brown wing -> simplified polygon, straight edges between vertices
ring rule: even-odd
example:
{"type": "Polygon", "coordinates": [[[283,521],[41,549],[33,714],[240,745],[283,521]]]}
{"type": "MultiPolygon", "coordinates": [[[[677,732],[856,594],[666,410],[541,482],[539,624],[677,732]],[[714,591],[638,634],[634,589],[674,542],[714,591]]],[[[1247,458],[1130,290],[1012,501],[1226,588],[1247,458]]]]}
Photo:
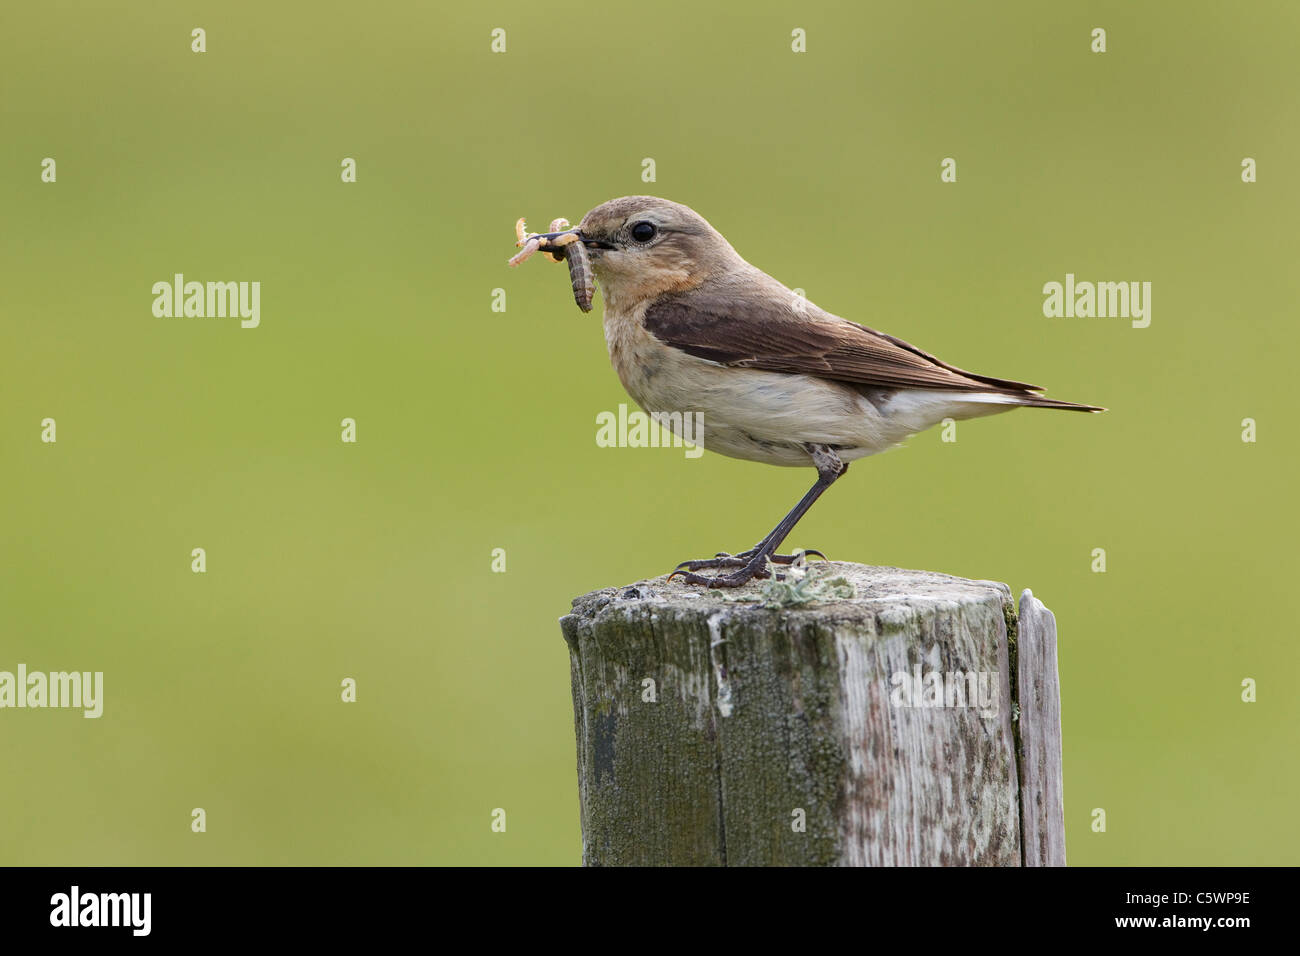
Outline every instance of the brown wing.
{"type": "Polygon", "coordinates": [[[967,373],[897,338],[839,318],[807,303],[802,315],[791,307],[789,292],[773,294],[773,290],[717,289],[700,288],[687,293],[662,296],[647,309],[644,321],[647,330],[667,345],[724,365],[815,376],[857,385],[894,388],[900,387],[1017,392],[1039,390],[1037,385],[967,373]]]}

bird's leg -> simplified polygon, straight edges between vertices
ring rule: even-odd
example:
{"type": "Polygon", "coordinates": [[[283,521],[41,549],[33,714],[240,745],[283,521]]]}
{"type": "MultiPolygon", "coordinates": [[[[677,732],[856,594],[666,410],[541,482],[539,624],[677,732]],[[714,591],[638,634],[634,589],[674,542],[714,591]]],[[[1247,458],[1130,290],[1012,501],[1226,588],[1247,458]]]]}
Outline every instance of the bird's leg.
{"type": "Polygon", "coordinates": [[[740,587],[756,577],[765,578],[770,576],[766,566],[770,559],[780,563],[790,563],[791,556],[774,556],[777,550],[799,521],[826,489],[847,471],[848,466],[842,462],[831,446],[810,444],[806,446],[818,471],[818,480],[784,519],[754,548],[744,554],[684,563],[669,575],[669,579],[680,576],[686,583],[719,588],[740,587]],[[710,577],[693,573],[696,569],[733,567],[738,569],[729,574],[710,577]]]}

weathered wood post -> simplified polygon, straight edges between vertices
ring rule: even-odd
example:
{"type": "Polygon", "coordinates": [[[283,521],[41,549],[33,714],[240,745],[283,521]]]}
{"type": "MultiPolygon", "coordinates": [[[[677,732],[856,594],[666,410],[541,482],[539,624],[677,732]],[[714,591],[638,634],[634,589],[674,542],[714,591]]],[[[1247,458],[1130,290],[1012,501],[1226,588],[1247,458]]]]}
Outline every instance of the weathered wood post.
{"type": "Polygon", "coordinates": [[[852,585],[853,595],[801,604],[758,581],[737,592],[704,591],[659,578],[578,597],[561,623],[571,661],[585,865],[1064,865],[1059,696],[1054,618],[1027,590],[1017,612],[1007,585],[933,573],[838,563],[813,566],[818,587],[836,574],[852,585]]]}

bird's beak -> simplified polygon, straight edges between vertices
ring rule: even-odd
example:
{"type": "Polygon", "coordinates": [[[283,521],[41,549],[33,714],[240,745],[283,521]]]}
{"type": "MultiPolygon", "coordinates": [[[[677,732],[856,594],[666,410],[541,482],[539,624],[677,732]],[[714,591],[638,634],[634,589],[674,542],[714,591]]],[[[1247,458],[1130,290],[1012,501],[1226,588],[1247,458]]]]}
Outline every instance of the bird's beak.
{"type": "Polygon", "coordinates": [[[585,237],[577,228],[556,232],[535,234],[535,238],[543,240],[538,247],[539,251],[551,253],[563,252],[564,246],[555,244],[554,240],[571,235],[576,235],[588,249],[611,249],[616,247],[604,241],[585,237]]]}

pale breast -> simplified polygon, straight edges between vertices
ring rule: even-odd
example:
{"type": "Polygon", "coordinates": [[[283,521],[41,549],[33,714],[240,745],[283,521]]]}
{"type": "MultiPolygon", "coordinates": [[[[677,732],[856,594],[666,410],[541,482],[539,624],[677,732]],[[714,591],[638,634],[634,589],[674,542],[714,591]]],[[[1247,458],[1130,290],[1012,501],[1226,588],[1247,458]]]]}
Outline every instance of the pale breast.
{"type": "Polygon", "coordinates": [[[607,302],[604,317],[604,329],[611,363],[628,394],[644,408],[655,405],[657,400],[666,396],[656,394],[655,380],[664,370],[667,348],[646,330],[642,321],[646,308],[645,302],[630,310],[621,310],[607,302]]]}

